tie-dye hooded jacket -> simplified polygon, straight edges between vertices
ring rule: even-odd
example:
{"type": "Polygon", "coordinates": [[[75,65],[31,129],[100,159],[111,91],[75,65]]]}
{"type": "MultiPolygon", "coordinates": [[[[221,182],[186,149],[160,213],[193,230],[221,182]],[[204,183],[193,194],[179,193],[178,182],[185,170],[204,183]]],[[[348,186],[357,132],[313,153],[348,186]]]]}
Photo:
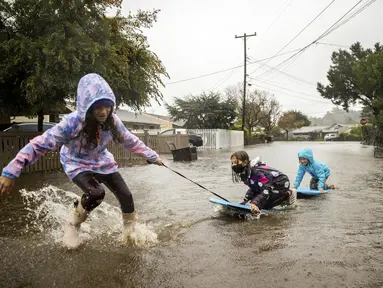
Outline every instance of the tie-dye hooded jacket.
{"type": "Polygon", "coordinates": [[[280,194],[281,197],[285,197],[285,193],[288,191],[290,186],[289,179],[285,174],[274,168],[268,166],[263,162],[254,160],[250,162],[250,166],[241,177],[244,184],[251,188],[245,193],[244,201],[250,201],[254,204],[261,210],[266,204],[272,193],[280,194]]]}
{"type": "MultiPolygon", "coordinates": [[[[82,137],[77,137],[84,126],[86,114],[91,105],[97,101],[103,99],[108,99],[115,103],[115,96],[111,88],[105,80],[97,74],[92,73],[86,75],[80,79],[77,90],[77,104],[76,111],[65,116],[62,121],[41,135],[34,138],[23,148],[19,152],[16,156],[2,171],[2,176],[13,178],[19,177],[23,168],[36,162],[38,158],[48,152],[53,151],[61,146],[60,155],[60,160],[66,173],[71,180],[78,174],[85,171],[91,171],[96,173],[107,174],[117,172],[118,167],[113,156],[107,149],[107,145],[112,139],[112,134],[108,131],[100,131],[101,140],[96,148],[92,150],[85,149],[81,143],[82,137]]],[[[156,153],[144,144],[139,138],[128,131],[117,115],[113,113],[114,123],[124,139],[122,144],[125,148],[138,155],[152,162],[156,161],[158,157],[156,153]]]]}

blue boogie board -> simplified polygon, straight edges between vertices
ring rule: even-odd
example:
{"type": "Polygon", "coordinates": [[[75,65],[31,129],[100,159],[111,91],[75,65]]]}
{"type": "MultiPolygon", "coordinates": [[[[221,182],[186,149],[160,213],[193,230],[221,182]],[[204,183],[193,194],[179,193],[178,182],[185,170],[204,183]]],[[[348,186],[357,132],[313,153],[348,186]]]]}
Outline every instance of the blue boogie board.
{"type": "MultiPolygon", "coordinates": [[[[251,207],[248,205],[244,205],[240,204],[217,199],[209,199],[210,202],[216,204],[222,205],[222,206],[230,208],[238,211],[239,212],[247,213],[251,213],[251,207]]],[[[260,210],[263,211],[281,211],[286,210],[286,206],[278,206],[274,207],[269,210],[260,210]]]]}
{"type": "Polygon", "coordinates": [[[297,187],[296,192],[304,195],[318,195],[326,193],[327,193],[331,190],[324,190],[324,193],[322,193],[318,190],[316,190],[308,188],[298,188],[297,187]]]}

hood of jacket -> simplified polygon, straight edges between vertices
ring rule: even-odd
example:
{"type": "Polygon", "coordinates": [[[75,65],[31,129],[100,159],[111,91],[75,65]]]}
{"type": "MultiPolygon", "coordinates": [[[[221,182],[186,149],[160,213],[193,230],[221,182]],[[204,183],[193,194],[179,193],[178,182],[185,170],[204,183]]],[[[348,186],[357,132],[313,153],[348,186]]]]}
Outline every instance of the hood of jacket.
{"type": "Polygon", "coordinates": [[[259,157],[257,157],[250,161],[250,167],[253,167],[261,165],[266,165],[266,162],[261,160],[261,157],[257,156],[259,157]]]}
{"type": "Polygon", "coordinates": [[[90,107],[97,101],[103,99],[107,99],[112,101],[115,106],[115,96],[111,88],[104,78],[99,75],[95,73],[91,73],[82,77],[79,82],[77,90],[77,103],[76,107],[77,113],[80,119],[84,121],[87,113],[90,107]]]}
{"type": "Polygon", "coordinates": [[[311,164],[314,163],[314,159],[312,149],[308,148],[303,148],[299,151],[298,156],[298,158],[303,158],[308,159],[311,164]]]}

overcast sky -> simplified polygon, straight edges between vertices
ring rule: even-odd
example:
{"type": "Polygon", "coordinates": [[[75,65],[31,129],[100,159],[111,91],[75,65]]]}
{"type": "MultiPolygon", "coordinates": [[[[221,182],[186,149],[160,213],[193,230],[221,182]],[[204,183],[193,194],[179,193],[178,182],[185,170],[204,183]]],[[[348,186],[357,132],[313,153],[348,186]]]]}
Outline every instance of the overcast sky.
{"type": "MultiPolygon", "coordinates": [[[[372,47],[375,42],[383,42],[383,0],[377,0],[356,16],[320,41],[331,45],[318,44],[313,45],[293,61],[289,61],[276,72],[262,74],[294,54],[293,52],[272,59],[261,67],[262,63],[250,63],[273,56],[291,40],[325,8],[333,0],[239,0],[235,1],[223,0],[144,0],[125,0],[123,4],[123,14],[140,9],[161,9],[158,20],[152,29],[145,31],[152,49],[159,57],[166,67],[171,79],[165,80],[166,87],[161,89],[165,101],[172,103],[174,97],[183,97],[189,94],[196,94],[212,89],[223,92],[226,87],[243,81],[243,67],[192,80],[171,84],[174,82],[234,67],[243,64],[243,39],[235,39],[235,35],[257,33],[257,36],[248,38],[247,43],[249,83],[255,88],[266,90],[274,94],[285,110],[296,109],[315,117],[323,116],[327,110],[331,110],[334,105],[320,97],[316,90],[317,81],[326,83],[326,74],[331,63],[330,57],[333,51],[343,47],[331,46],[338,45],[347,47],[359,40],[364,47],[372,47]]],[[[312,24],[284,49],[279,53],[281,54],[304,47],[322,34],[360,0],[336,0],[312,24]]],[[[167,114],[164,106],[154,104],[145,111],[160,114],[167,114]]],[[[371,0],[363,0],[351,13],[353,13],[371,0]]]]}

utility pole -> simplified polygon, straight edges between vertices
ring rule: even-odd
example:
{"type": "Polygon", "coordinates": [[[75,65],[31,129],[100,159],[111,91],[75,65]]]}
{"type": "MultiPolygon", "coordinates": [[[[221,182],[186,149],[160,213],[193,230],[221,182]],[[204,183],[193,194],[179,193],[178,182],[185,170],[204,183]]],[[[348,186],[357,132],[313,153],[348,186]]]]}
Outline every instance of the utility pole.
{"type": "Polygon", "coordinates": [[[246,87],[247,69],[247,52],[246,41],[248,37],[256,36],[256,33],[247,35],[245,32],[242,36],[239,36],[235,35],[235,39],[240,38],[244,38],[244,79],[243,98],[243,105],[242,110],[243,108],[242,115],[242,131],[244,131],[245,125],[245,118],[246,114],[245,111],[246,93],[246,87]]]}

